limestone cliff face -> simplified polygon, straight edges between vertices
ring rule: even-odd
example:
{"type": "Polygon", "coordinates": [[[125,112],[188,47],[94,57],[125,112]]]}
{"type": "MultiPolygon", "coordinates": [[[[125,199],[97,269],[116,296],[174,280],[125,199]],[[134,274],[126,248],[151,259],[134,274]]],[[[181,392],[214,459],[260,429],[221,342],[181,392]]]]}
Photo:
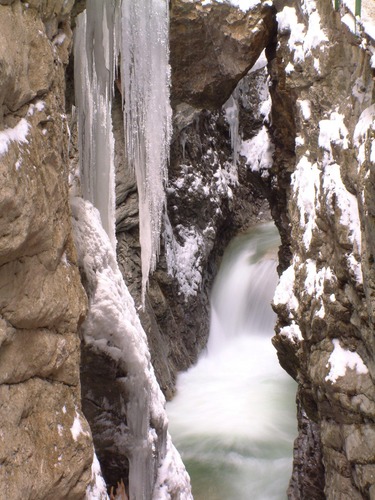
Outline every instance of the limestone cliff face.
{"type": "Polygon", "coordinates": [[[41,2],[32,0],[27,3],[16,1],[0,1],[0,171],[1,179],[0,218],[0,497],[11,500],[20,498],[53,499],[59,498],[82,499],[90,479],[93,451],[90,430],[81,412],[79,371],[80,344],[76,329],[86,312],[86,300],[76,265],[75,250],[72,243],[68,191],[67,128],[65,114],[65,71],[72,37],[69,14],[73,1],[41,2]]]}
{"type": "Polygon", "coordinates": [[[282,366],[298,381],[299,435],[295,448],[295,467],[289,491],[290,498],[371,498],[375,495],[374,354],[374,303],[373,160],[371,154],[374,138],[374,70],[371,61],[375,42],[357,25],[357,35],[354,31],[354,19],[347,12],[334,12],[331,2],[317,1],[313,2],[290,2],[278,15],[279,26],[278,47],[271,62],[273,109],[273,128],[276,147],[274,170],[278,182],[279,204],[284,203],[283,239],[285,256],[292,255],[281,278],[274,302],[278,317],[277,333],[274,340],[282,366]]]}

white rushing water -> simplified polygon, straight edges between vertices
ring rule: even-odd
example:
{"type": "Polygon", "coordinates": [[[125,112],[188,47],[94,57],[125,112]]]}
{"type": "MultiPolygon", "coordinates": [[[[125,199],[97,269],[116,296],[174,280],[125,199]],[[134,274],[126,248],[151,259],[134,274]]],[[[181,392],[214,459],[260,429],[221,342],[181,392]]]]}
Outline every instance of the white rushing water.
{"type": "Polygon", "coordinates": [[[179,377],[177,396],[167,407],[172,437],[182,456],[192,480],[194,500],[284,500],[292,466],[292,447],[296,433],[295,402],[295,384],[279,365],[276,354],[271,342],[275,317],[270,305],[277,282],[276,263],[276,253],[279,242],[276,230],[273,225],[265,224],[250,233],[234,240],[226,252],[212,292],[212,313],[208,352],[201,357],[197,365],[179,377]]]}

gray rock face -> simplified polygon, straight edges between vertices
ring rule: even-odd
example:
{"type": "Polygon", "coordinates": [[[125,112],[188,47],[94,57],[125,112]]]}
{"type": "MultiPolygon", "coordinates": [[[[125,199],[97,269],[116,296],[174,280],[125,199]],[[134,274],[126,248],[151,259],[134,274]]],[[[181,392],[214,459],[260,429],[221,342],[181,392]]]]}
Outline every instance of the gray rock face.
{"type": "Polygon", "coordinates": [[[278,317],[277,333],[274,341],[282,365],[299,382],[300,427],[295,449],[295,466],[289,492],[291,498],[306,498],[305,491],[314,492],[312,498],[371,498],[375,479],[372,473],[375,458],[372,446],[375,433],[374,418],[374,345],[373,302],[374,286],[372,258],[374,248],[372,211],[373,197],[372,165],[368,147],[373,138],[373,122],[374,82],[370,59],[375,43],[364,33],[353,34],[328,2],[317,1],[315,5],[301,7],[300,2],[293,2],[279,14],[279,46],[272,63],[273,128],[276,140],[275,173],[279,187],[276,193],[284,216],[283,225],[285,255],[294,255],[283,263],[285,270],[274,304],[278,317]],[[288,45],[297,27],[305,36],[299,43],[288,45]],[[314,30],[315,43],[306,36],[314,30]]]}
{"type": "MultiPolygon", "coordinates": [[[[224,248],[234,234],[269,216],[269,207],[281,234],[280,271],[284,273],[273,305],[279,316],[274,342],[282,366],[299,383],[298,404],[299,435],[294,449],[294,470],[288,494],[291,499],[375,498],[375,468],[374,313],[375,279],[374,118],[374,39],[351,32],[328,2],[287,1],[289,20],[283,15],[284,2],[274,2],[280,11],[277,37],[274,9],[263,3],[246,14],[225,4],[171,1],[171,30],[174,126],[161,257],[150,284],[141,318],[148,336],[155,370],[166,397],[173,396],[176,372],[193,364],[207,341],[209,290],[224,248]],[[265,47],[267,51],[272,85],[271,129],[275,150],[270,172],[251,172],[241,154],[234,166],[229,123],[222,105],[265,47]],[[302,41],[288,45],[296,28],[305,34],[302,41]]],[[[86,299],[76,265],[76,254],[72,243],[68,197],[68,155],[64,96],[65,73],[71,42],[69,14],[74,2],[1,0],[0,11],[0,255],[0,498],[82,499],[91,480],[92,436],[81,410],[78,328],[86,312],[86,299]]],[[[108,360],[84,348],[81,369],[84,409],[109,484],[128,476],[127,447],[120,444],[126,424],[122,380],[125,373],[108,360]]],[[[140,305],[141,289],[138,206],[135,181],[123,155],[122,120],[118,102],[114,110],[114,130],[116,138],[118,260],[135,301],[140,305]]],[[[249,74],[236,91],[241,139],[253,139],[264,125],[256,90],[261,73],[249,74]]],[[[83,2],[75,2],[78,13],[83,2]]]]}
{"type": "Polygon", "coordinates": [[[76,331],[86,311],[86,299],[76,264],[76,254],[72,243],[67,178],[67,130],[64,112],[65,70],[71,39],[68,15],[73,2],[30,2],[26,4],[16,0],[0,4],[0,175],[2,179],[0,201],[0,447],[0,497],[11,500],[20,498],[51,499],[61,498],[82,499],[91,478],[91,466],[93,453],[91,433],[81,412],[79,366],[81,345],[76,331]],[[81,432],[74,433],[74,423],[80,424],[81,432]]]}

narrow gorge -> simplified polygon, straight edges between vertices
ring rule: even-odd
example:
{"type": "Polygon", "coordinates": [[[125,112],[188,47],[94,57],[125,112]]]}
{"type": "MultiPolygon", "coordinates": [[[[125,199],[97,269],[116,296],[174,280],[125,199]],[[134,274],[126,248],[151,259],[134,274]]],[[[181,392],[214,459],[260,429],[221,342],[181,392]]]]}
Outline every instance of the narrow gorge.
{"type": "MultiPolygon", "coordinates": [[[[277,316],[272,345],[282,369],[296,382],[296,436],[289,487],[272,498],[300,500],[375,499],[375,367],[374,363],[375,237],[375,7],[372,0],[211,0],[0,0],[0,385],[0,500],[86,499],[191,500],[190,478],[169,433],[166,402],[174,399],[178,374],[191,368],[206,349],[209,332],[211,291],[227,246],[234,237],[272,219],[280,236],[277,271],[279,279],[271,304],[277,316]]],[[[251,490],[234,500],[256,499],[251,490]]],[[[261,492],[256,498],[267,500],[272,496],[261,492]]]]}

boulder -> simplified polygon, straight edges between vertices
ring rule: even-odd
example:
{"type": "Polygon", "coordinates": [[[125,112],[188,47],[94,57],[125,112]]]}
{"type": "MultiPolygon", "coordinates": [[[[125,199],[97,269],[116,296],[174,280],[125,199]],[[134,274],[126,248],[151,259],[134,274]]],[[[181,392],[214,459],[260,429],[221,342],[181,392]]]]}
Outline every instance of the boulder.
{"type": "Polygon", "coordinates": [[[183,102],[201,109],[218,109],[226,102],[239,81],[255,63],[260,54],[269,43],[274,29],[274,10],[269,1],[262,1],[246,13],[230,4],[213,1],[205,5],[200,1],[180,0],[172,0],[170,18],[170,60],[172,71],[172,104],[175,108],[178,103],[183,102]]]}

